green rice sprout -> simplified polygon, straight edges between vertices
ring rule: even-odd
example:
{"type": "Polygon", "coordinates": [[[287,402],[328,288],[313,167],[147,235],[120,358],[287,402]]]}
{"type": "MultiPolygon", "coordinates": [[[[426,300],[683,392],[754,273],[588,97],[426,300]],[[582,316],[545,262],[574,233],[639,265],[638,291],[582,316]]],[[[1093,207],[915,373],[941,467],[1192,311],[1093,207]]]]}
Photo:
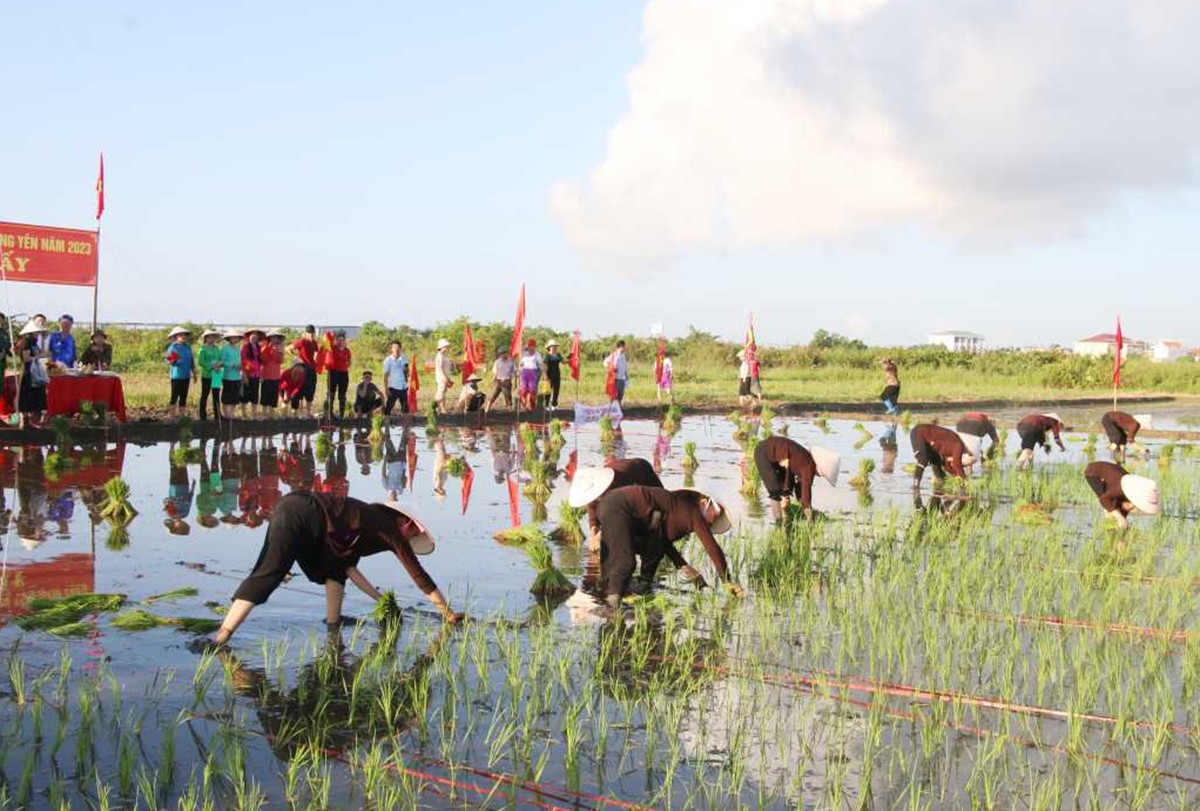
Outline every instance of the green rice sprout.
{"type": "Polygon", "coordinates": [[[137,511],[133,508],[130,502],[131,489],[128,483],[120,477],[113,477],[106,482],[104,489],[106,500],[100,511],[100,515],[116,524],[128,523],[137,515],[137,511]]]}
{"type": "Polygon", "coordinates": [[[525,550],[537,575],[529,591],[540,597],[551,598],[569,595],[575,591],[574,584],[553,565],[553,555],[550,547],[545,538],[535,539],[525,543],[525,550]]]}
{"type": "Polygon", "coordinates": [[[612,442],[615,438],[615,428],[610,415],[606,414],[599,419],[599,433],[601,442],[606,443],[612,442]]]}
{"type": "Polygon", "coordinates": [[[185,445],[171,451],[171,463],[177,467],[182,467],[192,464],[199,464],[202,460],[202,455],[199,449],[190,445],[185,445]]]}
{"type": "Polygon", "coordinates": [[[439,428],[436,403],[431,400],[427,407],[425,417],[425,429],[427,437],[436,436],[440,433],[439,428]]]}
{"type": "Polygon", "coordinates": [[[446,470],[449,475],[456,478],[461,478],[465,476],[469,468],[469,465],[464,457],[456,455],[448,459],[446,465],[446,470]]]}
{"type": "Polygon", "coordinates": [[[368,435],[368,441],[373,444],[380,443],[383,439],[383,429],[385,417],[382,413],[374,413],[370,419],[370,431],[368,435]]]}
{"type": "Polygon", "coordinates": [[[681,406],[672,404],[666,408],[662,424],[663,430],[672,435],[678,431],[682,423],[683,412],[681,406]]]}
{"type": "Polygon", "coordinates": [[[565,444],[564,429],[564,424],[562,420],[555,418],[550,421],[548,425],[548,443],[550,447],[555,448],[561,447],[565,444]]]}
{"type": "Polygon", "coordinates": [[[372,617],[376,623],[383,624],[389,622],[400,616],[401,610],[393,590],[386,590],[378,600],[373,611],[372,617]]]}
{"type": "Polygon", "coordinates": [[[692,441],[686,441],[684,444],[684,453],[681,462],[682,469],[686,472],[693,472],[700,466],[696,454],[696,443],[692,441]]]}
{"type": "Polygon", "coordinates": [[[79,622],[85,615],[117,610],[123,605],[126,599],[122,594],[83,594],[60,599],[35,599],[30,602],[31,613],[17,618],[16,624],[24,630],[49,630],[79,622]]]}
{"type": "Polygon", "coordinates": [[[180,599],[180,598],[198,596],[199,590],[195,587],[188,587],[176,589],[147,597],[140,602],[145,603],[150,603],[180,599]]]}
{"type": "Polygon", "coordinates": [[[313,447],[316,461],[323,464],[327,459],[332,449],[332,439],[330,434],[325,431],[319,431],[316,436],[313,447]]]}
{"type": "Polygon", "coordinates": [[[549,535],[560,542],[578,545],[584,541],[584,533],[581,527],[581,522],[586,515],[586,508],[576,508],[571,506],[568,501],[564,500],[559,503],[559,524],[549,535]]]}
{"type": "Polygon", "coordinates": [[[860,460],[858,471],[857,475],[848,482],[853,487],[865,490],[870,487],[870,479],[876,468],[876,464],[873,459],[865,458],[860,460]]]}
{"type": "Polygon", "coordinates": [[[542,528],[534,524],[525,524],[499,531],[494,534],[494,539],[501,544],[512,546],[523,546],[529,542],[546,541],[547,535],[542,528]]]}

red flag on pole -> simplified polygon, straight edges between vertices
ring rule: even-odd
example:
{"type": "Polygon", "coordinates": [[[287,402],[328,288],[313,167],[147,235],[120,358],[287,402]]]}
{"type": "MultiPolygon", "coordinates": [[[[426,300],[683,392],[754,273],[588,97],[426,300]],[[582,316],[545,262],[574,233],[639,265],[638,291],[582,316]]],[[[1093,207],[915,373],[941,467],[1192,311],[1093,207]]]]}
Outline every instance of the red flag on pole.
{"type": "Polygon", "coordinates": [[[407,400],[410,413],[416,413],[418,404],[418,394],[420,386],[417,358],[414,351],[410,361],[409,372],[409,382],[407,396],[407,400]]]}
{"type": "Polygon", "coordinates": [[[580,354],[581,350],[580,341],[580,333],[577,329],[573,334],[572,346],[568,360],[568,362],[571,372],[571,378],[578,382],[580,378],[580,354]]]}
{"type": "Polygon", "coordinates": [[[103,154],[101,151],[100,156],[98,177],[95,188],[97,196],[96,221],[100,221],[105,206],[104,197],[104,167],[103,154]]]}
{"type": "Polygon", "coordinates": [[[510,347],[510,357],[518,357],[521,353],[523,337],[523,326],[525,315],[525,286],[522,282],[520,289],[514,329],[510,347]]]}
{"type": "Polygon", "coordinates": [[[1113,383],[1114,387],[1120,387],[1120,376],[1122,363],[1123,345],[1123,337],[1120,319],[1118,315],[1117,323],[1113,372],[1113,383]]]}
{"type": "Polygon", "coordinates": [[[468,324],[464,331],[462,371],[462,383],[466,383],[470,375],[484,366],[483,345],[475,341],[470,327],[468,324]]]}

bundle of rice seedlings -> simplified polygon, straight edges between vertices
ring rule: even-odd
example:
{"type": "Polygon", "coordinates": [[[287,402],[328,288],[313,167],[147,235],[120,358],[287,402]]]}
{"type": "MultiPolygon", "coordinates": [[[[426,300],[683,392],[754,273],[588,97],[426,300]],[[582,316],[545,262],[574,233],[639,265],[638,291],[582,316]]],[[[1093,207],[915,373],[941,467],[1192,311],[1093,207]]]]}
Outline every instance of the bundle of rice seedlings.
{"type": "Polygon", "coordinates": [[[194,587],[184,587],[146,597],[142,602],[145,603],[150,603],[167,600],[174,600],[179,598],[197,596],[200,591],[194,587]]]}
{"type": "Polygon", "coordinates": [[[752,434],[753,430],[747,421],[740,415],[735,423],[735,429],[732,437],[737,441],[743,441],[749,438],[752,434]]]}
{"type": "Polygon", "coordinates": [[[196,634],[208,634],[217,631],[221,625],[220,621],[207,618],[180,617],[175,619],[169,623],[185,633],[196,634]]]}
{"type": "Polygon", "coordinates": [[[199,449],[189,445],[186,445],[175,449],[171,453],[171,461],[174,466],[181,467],[191,464],[199,464],[202,460],[202,455],[199,449]]]}
{"type": "Polygon", "coordinates": [[[521,423],[519,427],[519,433],[521,441],[526,453],[527,457],[537,453],[537,448],[538,432],[528,423],[521,423]]]}
{"type": "Polygon", "coordinates": [[[535,503],[544,503],[549,500],[550,492],[549,479],[544,466],[539,464],[530,469],[531,479],[523,489],[524,495],[535,503]]]}
{"type": "Polygon", "coordinates": [[[831,431],[828,424],[830,417],[829,413],[822,413],[814,420],[814,424],[825,434],[829,434],[831,431]]]}
{"type": "Polygon", "coordinates": [[[435,436],[439,434],[438,422],[436,404],[431,400],[427,407],[426,414],[426,421],[425,428],[427,436],[435,436]]]}
{"type": "Polygon", "coordinates": [[[372,618],[378,623],[382,624],[398,618],[401,612],[400,607],[396,599],[394,591],[386,590],[377,602],[372,614],[372,618]]]}
{"type": "Polygon", "coordinates": [[[94,623],[81,621],[66,624],[46,629],[48,633],[59,637],[70,638],[77,638],[86,636],[92,632],[95,628],[94,623]]]}
{"type": "Polygon", "coordinates": [[[105,541],[105,548],[116,552],[128,547],[130,539],[127,523],[112,523],[105,541]]]}
{"type": "Polygon", "coordinates": [[[384,415],[380,413],[376,413],[371,416],[371,428],[367,438],[370,443],[380,443],[383,439],[383,435],[384,415]]]}
{"type": "Polygon", "coordinates": [[[453,456],[447,460],[446,466],[446,470],[449,475],[459,479],[465,476],[469,466],[464,457],[460,456],[453,456]]]}
{"type": "Polygon", "coordinates": [[[64,416],[57,416],[52,420],[52,425],[55,436],[55,447],[58,452],[64,453],[72,448],[73,444],[70,433],[70,422],[68,418],[64,416]]]}
{"type": "Polygon", "coordinates": [[[853,478],[849,482],[852,487],[865,489],[870,486],[870,478],[876,467],[874,459],[865,458],[860,460],[859,467],[857,475],[853,478]]]}
{"type": "Polygon", "coordinates": [[[615,438],[615,428],[610,415],[606,414],[600,418],[599,425],[599,431],[601,442],[612,442],[615,438]]]}
{"type": "Polygon", "coordinates": [[[537,574],[534,582],[529,591],[537,596],[551,598],[569,595],[575,591],[575,585],[553,565],[553,557],[551,549],[543,536],[541,539],[527,543],[525,548],[531,563],[537,574]]]}
{"type": "Polygon", "coordinates": [[[518,526],[499,531],[494,534],[494,539],[499,543],[511,546],[522,546],[530,542],[545,541],[547,536],[542,528],[534,524],[523,524],[518,526]]]}
{"type": "Polygon", "coordinates": [[[907,409],[900,415],[900,423],[905,430],[909,430],[912,424],[912,413],[907,409]]]}
{"type": "Polygon", "coordinates": [[[51,452],[46,455],[43,465],[43,469],[47,478],[53,481],[59,478],[63,469],[70,466],[70,461],[67,457],[56,452],[51,452]]]}
{"type": "Polygon", "coordinates": [[[115,523],[126,523],[136,516],[137,512],[130,503],[131,489],[127,482],[120,477],[113,477],[106,482],[104,489],[106,496],[106,502],[100,513],[102,517],[109,519],[115,523]]]}
{"type": "Polygon", "coordinates": [[[788,436],[789,428],[788,423],[783,423],[778,427],[777,433],[781,436],[788,436]]]}
{"type": "Polygon", "coordinates": [[[163,618],[142,609],[132,609],[119,615],[112,620],[112,626],[121,630],[130,631],[140,631],[158,627],[163,624],[163,618]]]}
{"type": "Polygon", "coordinates": [[[684,442],[684,454],[681,463],[682,469],[686,472],[693,472],[698,468],[699,464],[696,455],[696,443],[691,441],[684,442]]]}
{"type": "Polygon", "coordinates": [[[682,409],[679,405],[672,404],[666,409],[662,425],[664,430],[669,434],[673,434],[677,432],[681,426],[683,414],[682,409]]]}
{"type": "Polygon", "coordinates": [[[120,594],[84,594],[60,599],[35,599],[30,602],[31,613],[16,619],[17,625],[24,630],[51,630],[79,622],[87,614],[116,610],[125,602],[125,596],[120,594]]]}
{"type": "Polygon", "coordinates": [[[314,441],[314,454],[317,461],[323,464],[327,458],[332,448],[332,440],[330,434],[324,431],[319,431],[314,441]]]}
{"type": "Polygon", "coordinates": [[[548,425],[548,443],[551,448],[558,448],[565,444],[565,438],[563,432],[563,422],[556,418],[550,421],[548,425]]]}
{"type": "Polygon", "coordinates": [[[564,499],[559,505],[559,525],[550,533],[550,537],[563,543],[578,544],[582,543],[584,539],[584,533],[581,527],[581,522],[586,514],[586,508],[574,508],[564,499]]]}

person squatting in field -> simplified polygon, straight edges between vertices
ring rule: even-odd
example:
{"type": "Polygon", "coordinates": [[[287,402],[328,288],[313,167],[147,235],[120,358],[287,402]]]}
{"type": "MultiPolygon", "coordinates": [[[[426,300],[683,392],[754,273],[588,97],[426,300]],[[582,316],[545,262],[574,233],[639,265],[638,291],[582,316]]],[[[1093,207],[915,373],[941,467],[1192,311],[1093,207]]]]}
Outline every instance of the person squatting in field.
{"type": "Polygon", "coordinates": [[[1122,529],[1128,526],[1127,516],[1136,510],[1149,515],[1159,514],[1160,510],[1157,483],[1148,478],[1130,474],[1120,465],[1108,462],[1091,462],[1084,471],[1085,480],[1097,496],[1101,507],[1109,517],[1114,519],[1122,529]]]}
{"type": "Polygon", "coordinates": [[[640,580],[646,585],[652,581],[662,558],[667,557],[676,565],[685,581],[706,585],[701,575],[687,563],[674,544],[692,533],[696,534],[714,566],[718,579],[726,583],[731,593],[741,597],[745,592],[729,579],[726,558],[714,535],[729,531],[731,523],[723,506],[713,498],[694,490],[671,491],[660,488],[631,486],[605,492],[605,481],[600,478],[574,479],[568,502],[579,508],[599,498],[597,513],[600,525],[600,568],[607,608],[615,610],[628,589],[637,558],[641,563],[640,580]]]}
{"type": "Polygon", "coordinates": [[[780,510],[785,510],[791,498],[797,498],[807,518],[813,518],[812,497],[812,485],[816,476],[821,474],[832,486],[836,486],[840,465],[840,458],[832,452],[819,448],[814,448],[810,451],[787,437],[772,435],[759,443],[755,449],[754,462],[771,501],[778,502],[780,510]]]}
{"type": "Polygon", "coordinates": [[[357,568],[360,558],[383,552],[393,552],[416,585],[450,624],[459,622],[464,614],[454,612],[416,556],[433,552],[434,540],[421,523],[397,508],[327,493],[293,492],[280,499],[274,511],[255,567],[234,592],[232,604],[211,643],[224,645],[256,606],[266,602],[297,563],[310,582],[325,585],[327,624],[340,624],[346,579],[351,581],[367,596],[378,601],[382,595],[357,568]]]}
{"type": "Polygon", "coordinates": [[[958,433],[976,437],[982,440],[985,436],[991,439],[991,445],[989,451],[997,446],[999,441],[996,427],[993,419],[985,412],[972,411],[965,414],[957,421],[955,429],[958,433]]]}
{"type": "MultiPolygon", "coordinates": [[[[663,484],[654,469],[652,463],[642,458],[632,457],[623,459],[606,459],[603,469],[587,468],[575,471],[576,478],[582,473],[585,480],[589,477],[596,477],[607,483],[600,492],[601,494],[624,487],[638,485],[648,487],[662,488],[663,484]]],[[[597,511],[598,499],[594,499],[587,504],[587,517],[589,528],[588,552],[595,552],[599,550],[600,538],[600,527],[597,511]]]]}
{"type": "Polygon", "coordinates": [[[1018,457],[1017,468],[1026,469],[1031,466],[1034,454],[1034,448],[1041,444],[1047,456],[1051,451],[1049,441],[1046,435],[1050,431],[1061,452],[1066,450],[1060,435],[1063,425],[1060,417],[1054,412],[1043,414],[1033,414],[1025,417],[1017,424],[1017,431],[1021,441],[1021,451],[1018,457]]]}
{"type": "Polygon", "coordinates": [[[965,468],[973,464],[978,450],[978,443],[973,449],[966,444],[969,439],[979,443],[978,438],[961,435],[947,428],[931,424],[919,424],[910,431],[910,439],[915,459],[913,482],[914,489],[919,488],[926,467],[932,467],[936,483],[943,481],[947,473],[958,478],[965,478],[967,474],[965,468]]]}

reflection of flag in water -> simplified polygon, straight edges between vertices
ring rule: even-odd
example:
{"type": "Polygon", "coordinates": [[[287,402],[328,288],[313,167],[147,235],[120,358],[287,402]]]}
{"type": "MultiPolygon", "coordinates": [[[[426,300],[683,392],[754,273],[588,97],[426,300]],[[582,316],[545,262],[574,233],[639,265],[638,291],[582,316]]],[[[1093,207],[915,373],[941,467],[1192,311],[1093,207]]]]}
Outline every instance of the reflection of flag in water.
{"type": "Polygon", "coordinates": [[[573,477],[577,469],[578,460],[577,455],[577,450],[573,450],[570,454],[567,464],[564,469],[564,474],[567,481],[569,482],[573,481],[573,477]]]}
{"type": "Polygon", "coordinates": [[[507,479],[508,492],[509,496],[510,516],[511,523],[513,527],[519,526],[521,522],[519,506],[519,495],[518,482],[515,475],[510,474],[507,479]]]}
{"type": "Polygon", "coordinates": [[[415,414],[418,409],[418,394],[420,386],[417,357],[414,350],[409,367],[409,376],[407,397],[409,412],[415,414]]]}
{"type": "Polygon", "coordinates": [[[468,465],[465,473],[462,478],[461,511],[464,516],[468,508],[474,477],[473,469],[468,465]]]}

